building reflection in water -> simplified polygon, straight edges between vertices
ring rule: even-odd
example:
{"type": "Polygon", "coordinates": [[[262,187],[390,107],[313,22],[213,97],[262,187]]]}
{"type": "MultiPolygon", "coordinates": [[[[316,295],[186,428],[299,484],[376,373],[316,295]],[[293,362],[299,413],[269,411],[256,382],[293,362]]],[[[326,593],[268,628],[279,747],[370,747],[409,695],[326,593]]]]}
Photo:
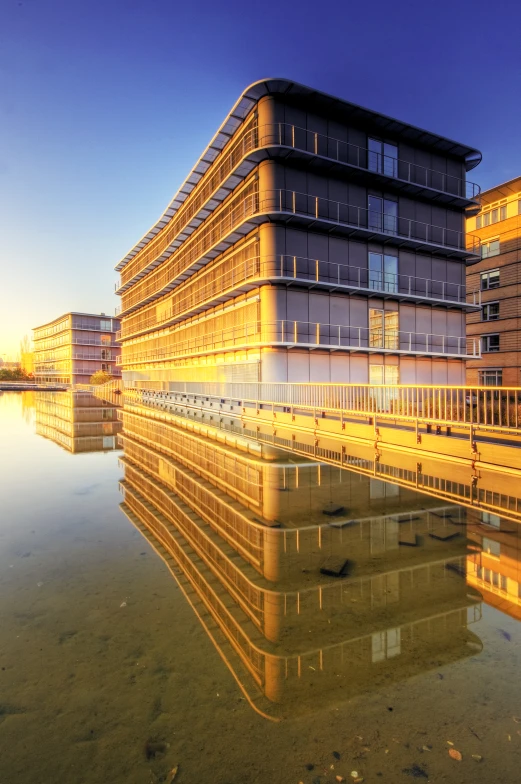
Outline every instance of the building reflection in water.
{"type": "Polygon", "coordinates": [[[101,399],[86,391],[70,391],[35,393],[35,413],[37,434],[48,438],[72,453],[112,450],[118,448],[117,435],[123,426],[116,416],[119,407],[116,403],[101,399]]]}
{"type": "Polygon", "coordinates": [[[469,626],[480,617],[480,593],[466,584],[467,544],[467,510],[438,498],[357,472],[300,458],[273,447],[207,426],[194,428],[194,423],[130,403],[121,411],[124,476],[122,483],[124,512],[166,562],[211,639],[254,708],[271,718],[313,708],[475,654],[482,645],[469,626]]]}
{"type": "Polygon", "coordinates": [[[480,591],[486,604],[492,606],[516,619],[521,620],[521,528],[513,520],[483,511],[468,528],[470,551],[467,563],[467,582],[480,591]]]}

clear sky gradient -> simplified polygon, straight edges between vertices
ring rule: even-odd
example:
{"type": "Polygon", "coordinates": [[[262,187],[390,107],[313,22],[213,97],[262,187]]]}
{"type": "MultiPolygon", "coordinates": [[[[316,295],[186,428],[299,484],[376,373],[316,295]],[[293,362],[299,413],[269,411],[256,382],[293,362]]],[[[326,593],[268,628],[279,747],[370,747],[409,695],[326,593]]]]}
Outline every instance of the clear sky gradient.
{"type": "Polygon", "coordinates": [[[267,76],[283,76],[470,144],[483,151],[483,162],[470,176],[486,188],[521,174],[521,5],[518,0],[435,0],[309,1],[268,3],[147,0],[0,0],[0,354],[16,354],[23,333],[69,310],[114,313],[115,264],[158,218],[237,98],[249,83],[267,76]]]}

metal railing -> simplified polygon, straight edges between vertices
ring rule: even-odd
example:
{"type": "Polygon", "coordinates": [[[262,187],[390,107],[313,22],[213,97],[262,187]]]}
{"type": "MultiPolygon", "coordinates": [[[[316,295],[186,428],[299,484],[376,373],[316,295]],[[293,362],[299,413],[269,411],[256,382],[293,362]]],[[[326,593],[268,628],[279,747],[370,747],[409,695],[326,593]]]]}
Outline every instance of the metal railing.
{"type": "Polygon", "coordinates": [[[481,290],[470,292],[471,302],[468,302],[464,284],[396,273],[373,271],[363,267],[316,259],[287,255],[262,258],[257,256],[237,262],[231,266],[225,261],[220,264],[222,272],[216,276],[215,266],[181,284],[172,298],[172,306],[158,317],[156,305],[150,307],[150,315],[142,314],[128,317],[116,337],[120,340],[148,328],[160,326],[189,313],[200,305],[228,292],[232,292],[245,283],[277,279],[308,284],[320,284],[342,289],[359,289],[365,292],[376,292],[408,297],[479,306],[481,302],[481,290]]]}
{"type": "Polygon", "coordinates": [[[416,185],[428,188],[468,200],[475,200],[479,198],[482,189],[477,184],[457,176],[452,175],[399,158],[381,154],[360,146],[320,133],[287,123],[275,123],[261,126],[258,131],[258,146],[262,147],[271,144],[287,146],[303,150],[315,155],[328,158],[332,160],[416,185]]]}
{"type": "Polygon", "coordinates": [[[376,235],[386,235],[477,254],[480,246],[480,239],[465,232],[394,215],[301,192],[282,189],[276,189],[261,193],[259,207],[261,212],[277,212],[303,215],[312,218],[360,229],[376,235]]]}
{"type": "Polygon", "coordinates": [[[260,344],[288,346],[319,347],[326,349],[363,349],[369,351],[451,355],[461,357],[480,357],[479,339],[470,340],[465,336],[453,336],[388,329],[373,328],[288,320],[280,320],[268,322],[258,320],[249,323],[194,336],[184,340],[176,338],[175,333],[171,335],[172,345],[142,351],[132,351],[130,347],[116,360],[116,364],[126,366],[146,362],[160,362],[181,356],[260,344]]]}
{"type": "Polygon", "coordinates": [[[253,192],[230,207],[200,241],[151,272],[142,280],[138,281],[129,292],[122,295],[121,313],[136,306],[146,298],[155,295],[166,287],[196,261],[201,261],[211,248],[217,245],[251,217],[274,213],[298,215],[315,220],[322,220],[362,232],[366,236],[380,236],[383,240],[393,237],[401,241],[408,240],[415,243],[424,243],[471,254],[479,254],[479,239],[463,232],[373,211],[368,209],[294,191],[284,190],[272,190],[259,194],[253,192]]]}
{"type": "Polygon", "coordinates": [[[358,145],[287,123],[273,123],[240,131],[229,150],[224,151],[216,163],[217,169],[203,178],[202,184],[197,186],[169,224],[155,237],[123,268],[121,278],[123,285],[145,267],[149,262],[162,253],[179,233],[206,205],[209,199],[244,160],[248,155],[264,147],[273,145],[289,147],[386,177],[468,200],[478,201],[481,189],[476,183],[408,161],[374,152],[358,145]]]}
{"type": "Polygon", "coordinates": [[[256,404],[291,406],[322,411],[341,411],[345,413],[377,415],[476,425],[521,429],[521,388],[465,386],[343,384],[253,382],[186,382],[176,381],[169,384],[170,391],[188,395],[210,396],[233,401],[249,401],[256,404]]]}

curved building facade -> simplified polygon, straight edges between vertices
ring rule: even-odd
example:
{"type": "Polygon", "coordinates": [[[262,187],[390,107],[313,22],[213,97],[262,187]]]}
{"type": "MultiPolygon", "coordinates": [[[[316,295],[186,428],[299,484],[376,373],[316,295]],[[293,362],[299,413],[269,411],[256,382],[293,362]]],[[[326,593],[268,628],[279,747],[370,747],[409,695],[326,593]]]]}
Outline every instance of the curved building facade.
{"type": "Polygon", "coordinates": [[[465,262],[479,258],[479,241],[465,232],[465,215],[479,209],[479,187],[465,178],[482,157],[475,149],[287,80],[271,79],[254,83],[242,95],[161,218],[115,268],[120,272],[121,363],[125,385],[139,389],[170,390],[179,381],[252,381],[435,384],[465,384],[465,360],[479,355],[479,342],[466,339],[466,314],[478,308],[477,294],[466,291],[465,262]]]}

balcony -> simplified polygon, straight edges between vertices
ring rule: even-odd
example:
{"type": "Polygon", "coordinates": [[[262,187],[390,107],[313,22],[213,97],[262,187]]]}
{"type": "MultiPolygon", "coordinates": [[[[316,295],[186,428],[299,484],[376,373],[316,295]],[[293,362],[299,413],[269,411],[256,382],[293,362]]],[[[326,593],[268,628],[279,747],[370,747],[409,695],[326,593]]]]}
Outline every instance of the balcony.
{"type": "Polygon", "coordinates": [[[397,188],[411,194],[434,199],[438,202],[464,206],[471,202],[479,203],[481,188],[476,183],[408,161],[374,152],[366,148],[346,142],[330,136],[308,130],[285,122],[262,126],[258,131],[258,148],[274,145],[304,152],[310,155],[339,163],[352,169],[362,170],[365,176],[370,175],[373,180],[381,183],[383,187],[397,188]]]}
{"type": "Polygon", "coordinates": [[[183,282],[180,277],[185,278],[225,251],[241,237],[246,235],[258,225],[275,219],[289,224],[309,226],[317,225],[325,232],[331,233],[334,229],[341,235],[421,250],[431,253],[458,258],[480,257],[478,238],[461,232],[383,213],[377,213],[364,208],[289,190],[273,190],[258,194],[251,194],[233,205],[233,209],[223,215],[211,232],[211,244],[201,243],[200,254],[183,251],[152,271],[144,278],[138,281],[127,295],[123,292],[121,315],[125,315],[183,282]]]}
{"type": "Polygon", "coordinates": [[[277,157],[278,148],[285,159],[290,157],[312,161],[315,169],[322,163],[327,172],[349,170],[351,179],[369,179],[382,187],[446,204],[463,207],[479,204],[480,188],[476,183],[408,161],[373,152],[363,147],[286,123],[277,123],[251,128],[243,133],[229,151],[219,160],[218,167],[204,189],[204,199],[199,199],[196,210],[184,204],[168,224],[140,250],[123,269],[120,284],[115,284],[116,292],[151,267],[164,252],[174,252],[224,200],[238,183],[249,174],[261,160],[277,157]]]}
{"type": "Polygon", "coordinates": [[[171,346],[140,352],[126,352],[124,357],[117,357],[116,364],[126,367],[137,364],[162,362],[183,357],[208,354],[251,347],[285,347],[290,349],[298,347],[314,350],[319,349],[331,351],[358,351],[376,353],[440,356],[467,359],[480,357],[480,340],[468,339],[464,336],[452,336],[396,330],[381,330],[362,327],[284,320],[269,322],[254,322],[181,340],[173,333],[171,346]]]}
{"type": "Polygon", "coordinates": [[[150,315],[137,315],[126,320],[117,335],[118,340],[175,323],[183,319],[212,307],[216,300],[222,302],[267,283],[277,282],[286,286],[296,284],[310,288],[319,288],[347,293],[359,292],[365,296],[380,296],[384,298],[423,303],[434,303],[471,310],[480,307],[482,292],[478,289],[467,294],[465,285],[415,276],[371,271],[365,268],[322,260],[286,255],[265,258],[255,257],[230,264],[233,259],[221,263],[222,271],[216,278],[215,267],[201,272],[181,285],[178,295],[174,297],[171,307],[158,319],[155,306],[150,309],[150,315]]]}
{"type": "Polygon", "coordinates": [[[311,219],[313,225],[323,226],[324,230],[330,230],[331,224],[343,228],[345,234],[387,244],[392,243],[429,252],[441,252],[445,255],[461,258],[472,256],[479,256],[480,242],[479,238],[462,231],[455,230],[354,205],[348,204],[309,194],[281,189],[265,192],[260,201],[260,213],[278,213],[281,217],[294,216],[292,224],[300,218],[305,218],[305,224],[311,219]]]}

